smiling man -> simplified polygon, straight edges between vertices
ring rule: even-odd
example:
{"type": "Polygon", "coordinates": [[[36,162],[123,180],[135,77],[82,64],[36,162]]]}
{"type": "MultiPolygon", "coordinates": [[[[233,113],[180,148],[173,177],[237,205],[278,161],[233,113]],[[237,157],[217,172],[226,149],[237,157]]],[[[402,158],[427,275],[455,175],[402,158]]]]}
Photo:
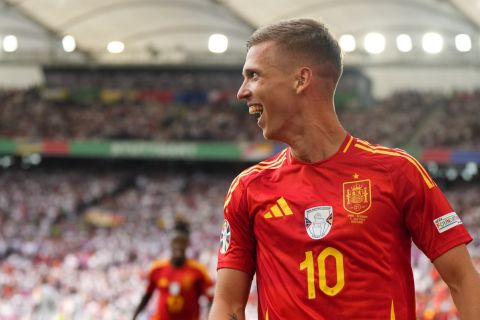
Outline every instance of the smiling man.
{"type": "Polygon", "coordinates": [[[237,97],[246,101],[250,113],[259,114],[258,123],[265,138],[286,143],[288,147],[272,158],[247,169],[234,179],[226,196],[221,244],[218,254],[218,270],[216,290],[210,320],[245,319],[244,311],[253,277],[256,273],[259,303],[258,310],[259,319],[335,319],[390,319],[415,320],[415,298],[410,256],[412,239],[432,261],[450,288],[462,319],[480,319],[480,278],[472,263],[465,245],[471,241],[471,237],[439,188],[418,161],[402,150],[374,145],[350,135],[341,125],[335,112],[334,93],[342,71],[341,49],[324,25],[313,20],[299,19],[280,22],[257,30],[247,43],[248,52],[243,70],[244,80],[237,97]]]}

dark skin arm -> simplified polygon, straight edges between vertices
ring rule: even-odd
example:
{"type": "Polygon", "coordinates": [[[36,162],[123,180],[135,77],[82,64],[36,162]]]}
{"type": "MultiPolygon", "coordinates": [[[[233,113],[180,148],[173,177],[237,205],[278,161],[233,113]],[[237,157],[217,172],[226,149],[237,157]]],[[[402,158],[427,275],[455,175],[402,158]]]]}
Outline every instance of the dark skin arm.
{"type": "Polygon", "coordinates": [[[149,290],[147,289],[140,302],[140,303],[136,309],[133,317],[132,320],[135,320],[137,317],[142,311],[145,308],[153,294],[154,291],[153,290],[149,290]]]}

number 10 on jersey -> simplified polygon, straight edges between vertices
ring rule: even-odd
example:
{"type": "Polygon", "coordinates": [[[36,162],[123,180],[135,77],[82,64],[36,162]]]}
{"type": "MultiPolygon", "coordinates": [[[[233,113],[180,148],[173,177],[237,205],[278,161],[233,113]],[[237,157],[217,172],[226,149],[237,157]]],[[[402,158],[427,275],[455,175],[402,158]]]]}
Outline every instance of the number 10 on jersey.
{"type": "MultiPolygon", "coordinates": [[[[331,247],[327,247],[321,251],[316,260],[318,269],[319,289],[325,294],[329,296],[334,296],[342,290],[344,286],[344,273],[343,256],[341,252],[336,249],[331,247]],[[336,282],[334,286],[330,286],[327,284],[326,271],[326,260],[329,256],[335,259],[336,271],[336,282]]],[[[315,264],[312,251],[305,251],[305,260],[300,263],[299,270],[307,270],[308,299],[316,299],[315,284],[315,273],[314,266],[315,264]]]]}

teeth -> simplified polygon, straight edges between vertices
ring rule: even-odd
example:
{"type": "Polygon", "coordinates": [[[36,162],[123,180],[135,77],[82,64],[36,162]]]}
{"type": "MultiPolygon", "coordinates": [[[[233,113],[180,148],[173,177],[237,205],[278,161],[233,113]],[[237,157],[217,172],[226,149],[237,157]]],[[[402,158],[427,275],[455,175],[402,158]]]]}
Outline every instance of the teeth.
{"type": "Polygon", "coordinates": [[[263,106],[259,105],[260,104],[257,104],[249,106],[249,114],[261,114],[263,111],[263,106]]]}

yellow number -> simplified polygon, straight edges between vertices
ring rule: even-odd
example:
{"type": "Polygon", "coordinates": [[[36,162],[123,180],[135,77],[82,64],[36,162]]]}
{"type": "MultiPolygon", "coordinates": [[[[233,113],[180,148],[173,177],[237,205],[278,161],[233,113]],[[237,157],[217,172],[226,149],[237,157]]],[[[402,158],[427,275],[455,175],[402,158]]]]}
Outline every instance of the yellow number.
{"type": "Polygon", "coordinates": [[[344,273],[343,256],[340,251],[336,249],[331,247],[327,247],[320,253],[317,259],[319,275],[319,286],[321,291],[330,296],[333,296],[337,294],[343,289],[344,285],[344,273]],[[327,285],[325,272],[326,268],[325,265],[325,261],[328,256],[332,256],[335,260],[337,280],[335,286],[331,287],[327,285]]]}
{"type": "MultiPolygon", "coordinates": [[[[317,258],[318,271],[319,277],[319,289],[325,294],[329,296],[333,296],[339,293],[344,288],[344,271],[343,256],[341,252],[336,249],[331,247],[328,247],[321,251],[317,258]],[[327,257],[332,256],[335,260],[337,280],[336,278],[336,283],[333,287],[329,287],[326,280],[326,269],[325,262],[327,257]]],[[[300,263],[300,270],[307,270],[308,299],[315,299],[316,295],[315,290],[314,264],[312,251],[307,251],[305,254],[305,260],[300,263]]]]}
{"type": "Polygon", "coordinates": [[[307,274],[308,294],[308,299],[315,299],[316,295],[315,291],[314,278],[314,267],[313,256],[312,251],[307,251],[306,253],[305,251],[306,258],[300,265],[300,270],[308,269],[307,270],[307,274]]]}

